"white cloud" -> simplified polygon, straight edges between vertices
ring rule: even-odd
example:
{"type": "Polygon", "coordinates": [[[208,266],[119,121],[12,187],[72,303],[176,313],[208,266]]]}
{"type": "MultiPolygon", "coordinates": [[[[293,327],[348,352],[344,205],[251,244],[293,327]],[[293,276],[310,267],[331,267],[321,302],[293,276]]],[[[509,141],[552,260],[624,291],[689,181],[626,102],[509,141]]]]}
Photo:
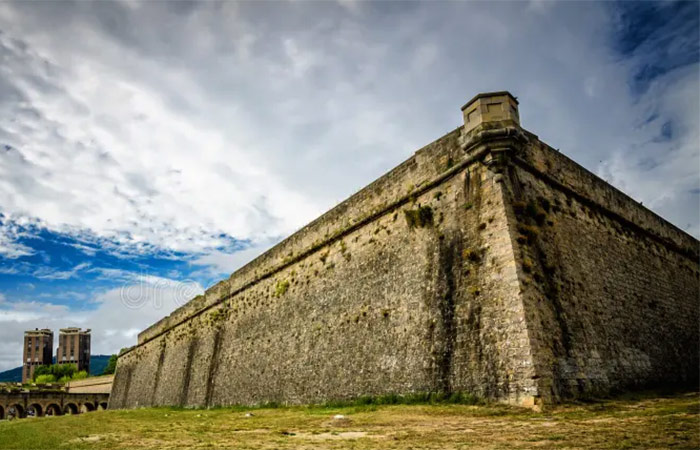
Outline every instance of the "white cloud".
{"type": "MultiPolygon", "coordinates": [[[[102,64],[96,54],[89,55],[95,64],[72,64],[74,56],[43,45],[39,37],[32,43],[27,32],[26,43],[12,36],[0,35],[0,42],[6,54],[5,68],[8,87],[21,101],[3,103],[0,115],[21,119],[7,122],[2,131],[8,146],[2,155],[5,163],[0,170],[0,206],[12,217],[37,217],[42,225],[56,231],[71,233],[87,230],[98,238],[110,239],[120,246],[190,252],[227,245],[224,235],[245,239],[254,236],[277,235],[299,226],[319,209],[267,171],[265,160],[253,160],[237,140],[225,135],[227,131],[211,127],[203,118],[189,115],[172,107],[159,91],[158,83],[176,90],[198,90],[190,81],[167,75],[153,85],[144,85],[134,68],[149,72],[153,71],[147,60],[132,60],[128,69],[102,64]]],[[[28,249],[16,243],[12,233],[3,233],[0,249],[5,255],[18,256],[28,253],[28,249]]],[[[114,46],[102,36],[94,35],[92,40],[102,42],[106,54],[114,46]]]]}
{"type": "Polygon", "coordinates": [[[106,354],[117,353],[121,348],[135,344],[137,334],[195,296],[203,293],[203,287],[194,282],[180,282],[161,277],[134,275],[132,282],[94,295],[90,302],[98,304],[94,310],[76,310],[66,306],[43,302],[12,302],[2,301],[4,297],[0,293],[0,372],[21,365],[22,344],[24,331],[36,328],[49,328],[54,330],[56,341],[58,329],[70,326],[78,326],[92,329],[92,354],[106,354]]]}
{"type": "MultiPolygon", "coordinates": [[[[192,260],[191,263],[194,266],[204,266],[206,274],[213,276],[219,276],[232,273],[265,252],[278,242],[280,239],[266,239],[264,241],[252,244],[244,249],[229,253],[220,251],[213,251],[192,260]]],[[[195,276],[196,272],[191,275],[195,276]]]]}
{"type": "Polygon", "coordinates": [[[40,279],[61,280],[66,280],[75,277],[78,273],[84,269],[88,268],[92,264],[85,262],[87,263],[81,263],[73,267],[72,269],[63,271],[54,269],[53,267],[42,266],[36,269],[32,274],[35,277],[40,279]]]}
{"type": "Polygon", "coordinates": [[[10,259],[15,259],[24,256],[28,256],[34,254],[34,250],[27,246],[16,241],[25,234],[20,229],[16,223],[8,220],[3,220],[2,215],[0,215],[0,255],[10,259]]]}
{"type": "MultiPolygon", "coordinates": [[[[0,104],[0,141],[9,144],[0,167],[0,208],[15,219],[34,218],[39,225],[78,236],[88,248],[105,243],[115,252],[183,251],[208,253],[229,245],[227,236],[257,241],[284,236],[404,159],[413,151],[459,124],[459,106],[477,91],[509,89],[521,98],[523,124],[592,170],[639,143],[634,128],[642,112],[626,92],[629,66],[614,59],[605,45],[612,19],[605,5],[565,5],[538,1],[525,4],[442,4],[438,9],[422,5],[362,4],[324,5],[282,4],[277,8],[248,4],[197,4],[191,7],[144,3],[135,8],[124,4],[75,4],[63,9],[50,5],[2,4],[0,41],[5,53],[0,88],[8,99],[0,104]]],[[[18,244],[11,233],[0,232],[0,253],[17,256],[32,250],[18,244]]],[[[675,208],[666,214],[676,222],[687,219],[675,208]]],[[[215,266],[222,257],[217,251],[209,258],[215,266]]],[[[643,197],[650,206],[659,203],[643,197]]],[[[642,176],[634,182],[648,184],[642,176]]]]}

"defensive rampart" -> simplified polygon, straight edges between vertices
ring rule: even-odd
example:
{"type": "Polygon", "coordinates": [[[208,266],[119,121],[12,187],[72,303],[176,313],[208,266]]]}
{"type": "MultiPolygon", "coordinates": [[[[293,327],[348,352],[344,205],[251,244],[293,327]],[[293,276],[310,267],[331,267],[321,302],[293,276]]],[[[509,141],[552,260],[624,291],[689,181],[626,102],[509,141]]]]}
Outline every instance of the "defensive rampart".
{"type": "Polygon", "coordinates": [[[687,381],[697,377],[699,328],[698,242],[538,140],[520,127],[516,100],[506,92],[479,95],[463,108],[465,125],[416,152],[411,158],[206,292],[140,334],[138,345],[120,355],[110,405],[117,408],[150,405],[205,406],[270,402],[303,403],[391,393],[464,391],[483,397],[527,405],[660,382],[687,381]]]}

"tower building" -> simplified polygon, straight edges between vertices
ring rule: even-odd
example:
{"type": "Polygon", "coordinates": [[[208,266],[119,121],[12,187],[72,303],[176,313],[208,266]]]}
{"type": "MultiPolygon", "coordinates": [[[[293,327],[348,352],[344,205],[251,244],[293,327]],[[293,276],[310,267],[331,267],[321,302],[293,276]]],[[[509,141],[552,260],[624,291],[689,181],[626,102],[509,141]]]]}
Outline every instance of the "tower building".
{"type": "Polygon", "coordinates": [[[24,336],[23,365],[22,378],[22,382],[26,383],[32,380],[35,368],[42,365],[50,365],[52,361],[53,333],[50,329],[37,329],[25,331],[24,336]]]}
{"type": "Polygon", "coordinates": [[[78,327],[60,328],[59,339],[59,344],[56,355],[56,364],[76,364],[78,371],[86,370],[89,374],[90,362],[90,329],[82,330],[78,327]]]}

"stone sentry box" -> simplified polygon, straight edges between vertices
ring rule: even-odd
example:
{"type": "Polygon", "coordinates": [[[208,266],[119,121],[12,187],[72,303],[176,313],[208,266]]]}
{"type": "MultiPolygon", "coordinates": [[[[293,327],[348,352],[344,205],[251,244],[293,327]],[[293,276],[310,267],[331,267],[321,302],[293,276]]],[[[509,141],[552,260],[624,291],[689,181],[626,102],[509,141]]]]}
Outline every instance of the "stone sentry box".
{"type": "Polygon", "coordinates": [[[467,133],[483,123],[491,122],[502,123],[506,121],[518,126],[520,122],[518,108],[518,100],[507,91],[501,91],[502,92],[484,93],[478,94],[462,107],[464,123],[464,132],[467,133]]]}
{"type": "Polygon", "coordinates": [[[698,241],[657,216],[520,127],[517,99],[507,92],[479,94],[463,108],[465,124],[423,148],[400,165],[181,308],[141,333],[137,345],[120,354],[109,407],[124,408],[154,405],[207,406],[272,402],[296,404],[392,393],[435,392],[465,392],[488,399],[529,406],[665,383],[697,382],[699,327],[698,241]]]}

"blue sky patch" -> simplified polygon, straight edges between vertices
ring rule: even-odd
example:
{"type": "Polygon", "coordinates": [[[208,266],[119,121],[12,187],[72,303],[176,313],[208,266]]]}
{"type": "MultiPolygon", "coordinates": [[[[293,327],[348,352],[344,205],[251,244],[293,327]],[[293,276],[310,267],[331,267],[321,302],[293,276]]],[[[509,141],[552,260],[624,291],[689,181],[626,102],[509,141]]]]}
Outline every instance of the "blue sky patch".
{"type": "MultiPolygon", "coordinates": [[[[42,229],[37,231],[19,230],[28,233],[17,239],[18,243],[31,249],[33,254],[11,259],[0,256],[0,289],[6,300],[18,302],[40,301],[60,305],[66,305],[76,309],[89,310],[96,306],[92,299],[96,293],[134,282],[138,277],[148,276],[174,280],[192,280],[206,287],[216,281],[221,274],[213,273],[191,263],[199,255],[173,252],[158,252],[142,254],[127,253],[121,254],[106,250],[118,248],[118,244],[107,245],[106,241],[100,241],[101,245],[82,241],[68,235],[42,229]]],[[[231,251],[243,248],[243,242],[220,250],[231,251]]]]}
{"type": "Polygon", "coordinates": [[[618,19],[613,32],[612,47],[622,58],[636,58],[636,65],[631,74],[629,85],[633,95],[642,95],[655,80],[673,70],[698,62],[700,55],[700,46],[698,33],[700,17],[700,2],[688,1],[649,2],[621,1],[610,5],[618,19]]]}

